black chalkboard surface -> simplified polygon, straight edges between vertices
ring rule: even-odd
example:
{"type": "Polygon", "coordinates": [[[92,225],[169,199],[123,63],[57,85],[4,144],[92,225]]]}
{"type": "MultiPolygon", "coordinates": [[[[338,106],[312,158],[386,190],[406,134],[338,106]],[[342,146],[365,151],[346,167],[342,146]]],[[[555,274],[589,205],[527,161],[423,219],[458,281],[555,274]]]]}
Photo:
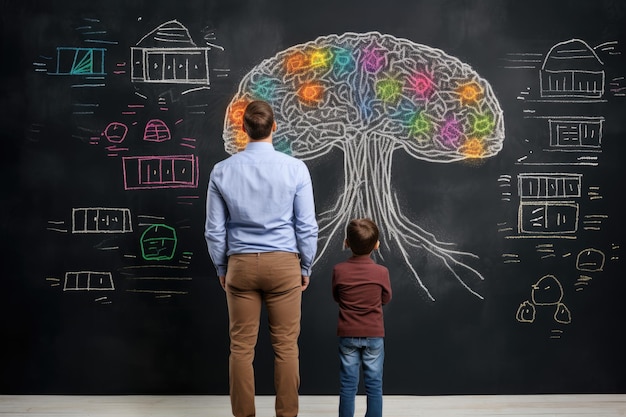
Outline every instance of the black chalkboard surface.
{"type": "MultiPolygon", "coordinates": [[[[390,268],[394,298],[385,308],[386,336],[385,393],[394,395],[578,393],[626,393],[625,373],[622,241],[626,230],[622,211],[626,122],[626,4],[619,1],[351,1],[189,1],[25,2],[2,1],[2,76],[1,81],[3,204],[0,318],[5,359],[0,377],[1,394],[228,394],[228,339],[226,302],[207,253],[203,235],[206,184],[212,165],[243,147],[237,132],[237,110],[251,98],[267,99],[277,111],[276,148],[306,161],[312,174],[321,233],[312,284],[304,296],[301,344],[302,394],[335,394],[339,388],[335,330],[337,307],[330,294],[331,266],[349,256],[342,248],[343,229],[349,217],[370,216],[383,230],[376,260],[390,268]]],[[[272,394],[272,356],[266,328],[261,328],[256,360],[258,394],[272,394]]]]}

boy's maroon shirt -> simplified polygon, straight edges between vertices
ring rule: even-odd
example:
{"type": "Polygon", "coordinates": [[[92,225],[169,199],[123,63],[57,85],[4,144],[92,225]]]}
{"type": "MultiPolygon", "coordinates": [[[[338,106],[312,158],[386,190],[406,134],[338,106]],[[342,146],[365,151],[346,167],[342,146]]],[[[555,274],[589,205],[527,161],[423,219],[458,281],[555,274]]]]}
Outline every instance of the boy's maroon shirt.
{"type": "Polygon", "coordinates": [[[337,330],[337,335],[341,337],[384,337],[383,306],[391,300],[392,293],[388,269],[381,265],[376,264],[368,254],[361,256],[353,256],[347,260],[336,265],[333,270],[332,283],[332,289],[333,297],[339,305],[339,314],[337,330]]]}

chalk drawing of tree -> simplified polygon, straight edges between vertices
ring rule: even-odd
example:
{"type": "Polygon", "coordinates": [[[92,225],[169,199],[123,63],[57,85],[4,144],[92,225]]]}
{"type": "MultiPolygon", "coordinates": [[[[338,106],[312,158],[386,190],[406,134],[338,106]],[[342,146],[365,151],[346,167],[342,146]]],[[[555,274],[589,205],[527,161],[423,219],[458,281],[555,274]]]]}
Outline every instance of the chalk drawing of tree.
{"type": "Polygon", "coordinates": [[[291,47],[260,63],[245,75],[228,107],[225,119],[223,136],[226,152],[235,153],[245,148],[247,139],[241,128],[242,113],[248,102],[258,99],[268,101],[273,107],[279,128],[274,137],[274,148],[304,160],[318,158],[337,148],[344,153],[344,186],[335,206],[319,214],[320,238],[318,261],[335,244],[342,242],[345,225],[352,217],[370,217],[380,225],[384,235],[381,240],[388,250],[395,248],[426,295],[434,302],[433,296],[421,279],[412,260],[417,258],[416,250],[420,248],[437,257],[465,289],[482,299],[481,295],[468,286],[468,277],[484,279],[480,273],[467,263],[477,255],[452,249],[453,244],[441,242],[402,214],[391,183],[392,154],[400,148],[416,159],[437,163],[492,157],[501,150],[504,138],[503,113],[490,85],[466,64],[440,50],[376,32],[324,36],[307,43],[291,47]]]}

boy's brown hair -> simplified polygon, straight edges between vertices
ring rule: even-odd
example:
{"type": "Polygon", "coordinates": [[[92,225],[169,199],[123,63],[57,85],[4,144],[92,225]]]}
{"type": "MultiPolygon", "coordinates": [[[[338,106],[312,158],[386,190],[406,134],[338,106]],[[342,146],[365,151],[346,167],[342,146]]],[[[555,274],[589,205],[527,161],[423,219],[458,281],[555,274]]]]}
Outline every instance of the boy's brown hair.
{"type": "Polygon", "coordinates": [[[365,218],[353,219],[349,223],[346,230],[346,243],[347,245],[355,255],[366,255],[372,252],[377,246],[379,239],[379,230],[376,224],[371,219],[365,218]]]}
{"type": "Polygon", "coordinates": [[[246,107],[243,118],[243,127],[248,136],[252,139],[255,140],[267,138],[272,132],[274,124],[274,114],[270,105],[266,102],[257,100],[249,103],[246,107]]]}

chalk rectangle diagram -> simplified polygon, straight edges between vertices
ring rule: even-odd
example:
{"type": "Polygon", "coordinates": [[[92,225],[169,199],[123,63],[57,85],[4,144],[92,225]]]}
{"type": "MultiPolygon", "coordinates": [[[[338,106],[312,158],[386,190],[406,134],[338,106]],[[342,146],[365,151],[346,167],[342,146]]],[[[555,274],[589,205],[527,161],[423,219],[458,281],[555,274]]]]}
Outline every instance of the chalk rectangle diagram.
{"type": "Polygon", "coordinates": [[[544,70],[541,74],[541,93],[543,97],[565,97],[598,98],[603,96],[605,85],[605,75],[603,71],[579,71],[575,70],[561,71],[554,71],[544,70]]]}
{"type": "Polygon", "coordinates": [[[83,271],[76,271],[74,272],[66,272],[65,277],[63,291],[92,291],[115,290],[111,272],[83,271]]]}
{"type": "Polygon", "coordinates": [[[131,81],[135,82],[158,83],[195,84],[209,85],[208,48],[153,48],[131,47],[131,81]]]}
{"type": "Polygon", "coordinates": [[[197,188],[198,182],[198,160],[196,156],[192,155],[177,155],[173,156],[148,156],[126,157],[122,158],[123,164],[124,186],[125,190],[140,189],[169,188],[197,188]]]}
{"type": "Polygon", "coordinates": [[[549,119],[550,135],[550,143],[552,147],[559,148],[600,148],[603,130],[603,123],[604,119],[601,117],[573,117],[571,118],[561,119],[553,118],[549,119]]]}
{"type": "Polygon", "coordinates": [[[523,173],[518,175],[518,192],[520,199],[518,218],[518,232],[522,234],[554,235],[561,234],[571,234],[576,232],[578,228],[579,210],[579,204],[575,201],[567,199],[581,198],[581,174],[561,173],[523,173]]]}
{"type": "Polygon", "coordinates": [[[538,200],[562,198],[576,198],[581,197],[581,174],[557,173],[559,174],[543,173],[539,174],[529,173],[523,173],[518,175],[518,193],[521,199],[525,200],[529,199],[538,200]]]}
{"type": "Polygon", "coordinates": [[[56,74],[61,75],[105,75],[104,62],[105,53],[106,49],[102,48],[63,47],[57,47],[57,63],[56,74]]]}
{"type": "Polygon", "coordinates": [[[130,209],[126,208],[115,208],[94,207],[90,208],[72,208],[72,233],[82,234],[83,233],[128,233],[133,231],[131,217],[130,209]]]}
{"type": "Polygon", "coordinates": [[[569,201],[545,201],[541,202],[521,202],[519,209],[519,233],[526,234],[530,233],[542,235],[565,234],[572,234],[576,232],[578,228],[579,208],[577,203],[569,201]]]}

